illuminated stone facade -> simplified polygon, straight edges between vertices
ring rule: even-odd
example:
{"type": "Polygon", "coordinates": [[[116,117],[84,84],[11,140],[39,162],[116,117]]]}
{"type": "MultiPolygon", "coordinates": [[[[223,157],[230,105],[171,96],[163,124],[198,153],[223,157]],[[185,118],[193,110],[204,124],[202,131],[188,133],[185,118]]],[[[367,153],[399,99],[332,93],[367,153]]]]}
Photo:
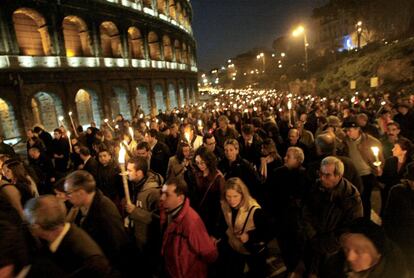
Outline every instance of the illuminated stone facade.
{"type": "Polygon", "coordinates": [[[128,118],[133,116],[139,104],[147,114],[156,114],[159,109],[165,110],[195,102],[197,98],[197,84],[196,47],[191,28],[192,9],[189,0],[42,0],[32,1],[0,0],[0,132],[8,138],[23,136],[26,129],[40,123],[49,131],[57,125],[59,116],[64,116],[66,124],[69,124],[68,113],[72,111],[75,122],[86,126],[93,120],[99,125],[104,118],[111,118],[121,113],[128,118]]]}

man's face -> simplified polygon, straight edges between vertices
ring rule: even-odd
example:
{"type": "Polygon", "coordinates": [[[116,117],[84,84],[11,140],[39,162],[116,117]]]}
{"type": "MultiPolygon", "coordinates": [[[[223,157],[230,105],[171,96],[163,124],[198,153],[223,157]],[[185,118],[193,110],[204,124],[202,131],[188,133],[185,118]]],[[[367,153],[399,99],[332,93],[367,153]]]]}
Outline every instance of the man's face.
{"type": "Polygon", "coordinates": [[[70,203],[71,203],[76,207],[80,207],[84,205],[85,198],[87,194],[83,189],[74,189],[70,184],[66,183],[64,184],[65,192],[66,196],[70,203]]]}
{"type": "Polygon", "coordinates": [[[375,265],[379,261],[380,255],[372,241],[362,234],[356,233],[350,233],[342,236],[341,239],[342,247],[345,254],[346,259],[351,269],[355,272],[360,272],[368,269],[375,265]]]}
{"type": "Polygon", "coordinates": [[[253,140],[253,134],[248,134],[242,133],[242,136],[245,142],[249,142],[253,140]]]}
{"type": "Polygon", "coordinates": [[[29,155],[32,159],[36,159],[35,160],[39,158],[40,154],[40,152],[38,150],[34,149],[30,149],[29,151],[29,155]]]}
{"type": "Polygon", "coordinates": [[[214,152],[216,144],[216,141],[214,137],[213,137],[206,139],[206,142],[204,144],[204,145],[210,152],[214,152]]]}
{"type": "Polygon", "coordinates": [[[61,138],[61,134],[59,132],[55,132],[53,133],[54,135],[55,140],[56,139],[60,139],[61,138]]]}
{"type": "Polygon", "coordinates": [[[190,147],[188,146],[184,147],[183,146],[182,152],[185,159],[190,159],[191,151],[190,147]]]}
{"type": "Polygon", "coordinates": [[[346,131],[345,129],[346,134],[350,139],[354,140],[358,139],[360,135],[359,128],[351,127],[350,128],[346,128],[346,131]]]}
{"type": "Polygon", "coordinates": [[[220,122],[219,120],[219,128],[224,129],[228,128],[227,127],[227,122],[225,120],[221,120],[220,122]]]}
{"type": "Polygon", "coordinates": [[[231,162],[235,161],[239,152],[239,150],[235,148],[236,147],[231,144],[227,144],[229,145],[225,145],[224,149],[225,151],[225,155],[227,159],[231,162]]]}
{"type": "Polygon", "coordinates": [[[178,195],[174,192],[177,186],[173,185],[163,185],[162,189],[161,200],[163,207],[169,212],[173,210],[182,204],[184,200],[184,196],[182,195],[178,195]]]}
{"type": "Polygon", "coordinates": [[[148,151],[144,148],[142,149],[136,149],[135,154],[137,155],[135,156],[142,157],[148,160],[150,155],[150,151],[148,151]]]}
{"type": "Polygon", "coordinates": [[[127,166],[128,177],[130,181],[137,182],[141,181],[144,177],[143,172],[140,170],[135,170],[135,165],[132,163],[128,163],[127,166]]]}
{"type": "Polygon", "coordinates": [[[335,169],[335,165],[333,164],[326,164],[328,165],[323,165],[320,169],[320,177],[321,183],[324,188],[331,189],[337,186],[337,185],[340,181],[342,177],[341,175],[337,176],[334,173],[335,169]]]}
{"type": "Polygon", "coordinates": [[[387,134],[389,137],[393,137],[394,138],[398,137],[399,133],[400,133],[400,129],[396,126],[394,125],[391,125],[387,126],[387,134]]]}
{"type": "Polygon", "coordinates": [[[111,160],[112,156],[106,151],[102,152],[100,152],[99,155],[99,162],[104,166],[108,165],[111,160]]]}
{"type": "Polygon", "coordinates": [[[299,137],[299,133],[296,131],[291,131],[288,136],[290,144],[292,145],[296,145],[298,141],[299,137]]]}

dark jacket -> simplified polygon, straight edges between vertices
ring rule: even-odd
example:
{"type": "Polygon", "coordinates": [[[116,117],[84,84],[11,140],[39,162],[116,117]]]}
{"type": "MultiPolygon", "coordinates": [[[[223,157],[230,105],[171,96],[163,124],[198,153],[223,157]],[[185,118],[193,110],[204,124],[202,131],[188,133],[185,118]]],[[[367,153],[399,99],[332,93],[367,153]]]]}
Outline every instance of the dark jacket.
{"type": "Polygon", "coordinates": [[[5,154],[11,157],[13,157],[15,155],[15,151],[14,151],[13,147],[12,147],[9,145],[3,142],[1,142],[0,145],[0,154],[5,154]]]}
{"type": "Polygon", "coordinates": [[[150,169],[157,173],[161,174],[164,178],[165,178],[167,171],[168,163],[170,156],[170,151],[168,147],[165,143],[158,141],[152,150],[150,165],[150,169]]]}
{"type": "MultiPolygon", "coordinates": [[[[238,156],[234,162],[230,163],[227,158],[223,159],[220,163],[218,167],[223,174],[226,180],[232,177],[238,177],[245,183],[249,190],[252,196],[257,200],[263,190],[262,185],[262,181],[257,172],[252,165],[246,160],[238,156]]],[[[259,203],[262,200],[258,199],[259,203]]]]}
{"type": "Polygon", "coordinates": [[[59,139],[53,139],[52,143],[51,156],[54,159],[55,163],[55,167],[56,171],[63,172],[67,171],[67,167],[69,156],[69,143],[67,139],[62,137],[59,139]],[[59,156],[63,155],[63,157],[59,158],[54,158],[54,155],[59,155],[59,156]]]}
{"type": "Polygon", "coordinates": [[[86,232],[74,225],[71,225],[69,230],[63,239],[55,253],[49,253],[54,262],[71,277],[111,277],[111,268],[109,262],[103,253],[101,249],[91,237],[86,232]]]}
{"type": "Polygon", "coordinates": [[[239,153],[241,157],[247,160],[258,168],[259,168],[260,164],[261,152],[262,139],[256,134],[254,134],[253,138],[253,142],[248,146],[242,136],[239,136],[238,140],[239,144],[239,153]]]}
{"type": "Polygon", "coordinates": [[[363,211],[362,202],[358,190],[346,179],[342,178],[338,185],[334,188],[330,190],[325,189],[319,181],[313,186],[306,200],[303,210],[303,217],[304,231],[309,244],[309,250],[308,267],[312,273],[318,273],[320,265],[320,259],[338,251],[340,247],[338,238],[342,230],[353,220],[363,216],[363,211]]]}
{"type": "Polygon", "coordinates": [[[98,169],[98,162],[94,157],[90,157],[83,166],[83,170],[87,171],[88,172],[95,178],[96,178],[98,169]]]}
{"type": "Polygon", "coordinates": [[[123,190],[122,177],[120,174],[120,169],[116,163],[112,161],[106,166],[99,164],[97,169],[96,182],[97,186],[103,193],[107,197],[114,201],[117,197],[121,197],[124,193],[123,190]]]}
{"type": "Polygon", "coordinates": [[[176,216],[167,227],[163,237],[162,251],[161,252],[165,262],[165,267],[168,277],[181,278],[193,277],[196,278],[207,277],[207,264],[215,261],[218,255],[216,247],[206,230],[203,222],[197,213],[191,207],[187,198],[183,206],[176,216]]]}
{"type": "Polygon", "coordinates": [[[407,259],[407,262],[410,262],[411,269],[414,270],[412,263],[414,259],[414,190],[405,180],[404,182],[391,188],[387,204],[384,212],[383,223],[386,232],[389,238],[395,242],[400,247],[407,259]]]}
{"type": "Polygon", "coordinates": [[[128,237],[124,229],[122,218],[113,202],[99,190],[96,190],[92,203],[86,216],[81,222],[82,214],[80,210],[75,220],[75,223],[87,232],[96,242],[102,249],[104,253],[108,258],[113,266],[118,267],[122,264],[123,256],[128,255],[125,250],[129,250],[128,246],[129,242],[128,237]]]}
{"type": "Polygon", "coordinates": [[[34,159],[30,160],[30,165],[35,172],[38,179],[38,190],[40,194],[49,193],[53,192],[52,191],[52,185],[51,178],[56,178],[56,174],[51,159],[45,155],[46,154],[41,153],[38,159],[34,159]]]}
{"type": "Polygon", "coordinates": [[[224,146],[224,144],[227,139],[237,139],[238,135],[238,132],[234,129],[230,127],[227,127],[227,130],[225,131],[220,128],[217,128],[214,132],[214,136],[216,140],[218,147],[219,145],[222,149],[224,146]]]}
{"type": "Polygon", "coordinates": [[[392,156],[385,160],[382,176],[378,178],[380,182],[384,183],[388,191],[392,186],[402,183],[401,182],[401,180],[405,174],[407,165],[411,162],[411,157],[407,156],[406,160],[401,166],[399,171],[398,168],[398,158],[392,156]]]}

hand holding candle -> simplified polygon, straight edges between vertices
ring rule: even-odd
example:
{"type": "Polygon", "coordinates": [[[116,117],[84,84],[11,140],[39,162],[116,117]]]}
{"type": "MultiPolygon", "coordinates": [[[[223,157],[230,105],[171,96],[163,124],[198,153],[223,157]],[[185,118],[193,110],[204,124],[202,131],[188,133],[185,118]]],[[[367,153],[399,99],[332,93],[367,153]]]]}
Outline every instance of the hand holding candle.
{"type": "Polygon", "coordinates": [[[119,155],[118,159],[120,166],[121,170],[121,174],[123,182],[124,191],[125,195],[125,198],[127,202],[127,204],[132,204],[130,197],[128,183],[127,175],[128,175],[125,168],[125,159],[126,151],[122,143],[121,142],[120,147],[119,155]]]}
{"type": "Polygon", "coordinates": [[[379,148],[377,146],[373,146],[372,148],[371,146],[371,149],[375,157],[375,162],[373,164],[374,166],[379,167],[380,167],[382,163],[381,162],[379,159],[379,148]]]}

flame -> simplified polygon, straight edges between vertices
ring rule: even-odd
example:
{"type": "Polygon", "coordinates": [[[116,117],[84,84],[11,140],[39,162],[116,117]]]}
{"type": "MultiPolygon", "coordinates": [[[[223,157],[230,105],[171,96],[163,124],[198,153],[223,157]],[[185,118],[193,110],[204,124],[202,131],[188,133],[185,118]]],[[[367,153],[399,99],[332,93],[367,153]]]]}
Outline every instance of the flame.
{"type": "Polygon", "coordinates": [[[371,146],[372,153],[373,151],[374,156],[378,156],[379,152],[379,148],[375,146],[373,146],[372,148],[371,146]]]}
{"type": "Polygon", "coordinates": [[[118,162],[122,164],[125,164],[125,161],[126,151],[122,143],[120,145],[120,149],[119,153],[118,162]]]}

